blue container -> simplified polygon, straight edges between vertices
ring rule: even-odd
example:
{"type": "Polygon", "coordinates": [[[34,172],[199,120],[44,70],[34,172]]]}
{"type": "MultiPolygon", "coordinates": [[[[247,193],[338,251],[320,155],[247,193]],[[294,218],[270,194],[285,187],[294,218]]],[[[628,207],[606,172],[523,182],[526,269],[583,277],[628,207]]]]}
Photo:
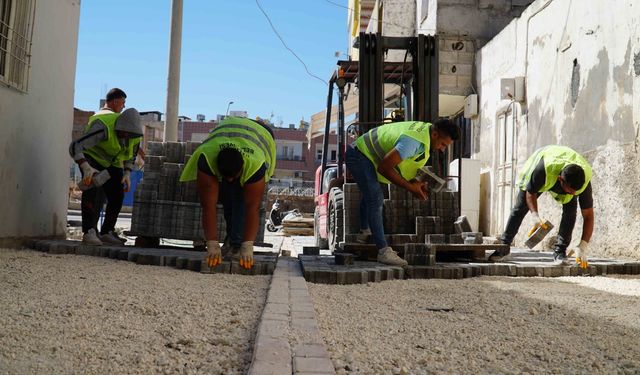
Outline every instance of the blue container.
{"type": "Polygon", "coordinates": [[[133,206],[134,200],[134,196],[135,190],[138,184],[142,178],[143,176],[143,172],[138,170],[134,170],[136,171],[132,171],[130,176],[131,180],[131,187],[130,191],[125,193],[123,204],[123,206],[129,206],[129,207],[133,206]]]}

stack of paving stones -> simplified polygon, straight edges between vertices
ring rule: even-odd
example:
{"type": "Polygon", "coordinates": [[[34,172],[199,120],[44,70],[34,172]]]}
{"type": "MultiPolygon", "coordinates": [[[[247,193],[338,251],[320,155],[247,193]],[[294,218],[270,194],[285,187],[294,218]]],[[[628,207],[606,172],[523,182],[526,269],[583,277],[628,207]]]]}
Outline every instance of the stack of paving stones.
{"type": "MultiPolygon", "coordinates": [[[[458,217],[459,205],[456,192],[442,191],[437,193],[431,192],[429,200],[423,201],[415,198],[404,189],[391,184],[385,186],[385,194],[388,198],[384,199],[383,213],[384,227],[388,243],[397,251],[402,252],[404,245],[413,243],[422,244],[429,244],[428,235],[444,235],[442,243],[464,244],[462,232],[458,232],[454,223],[458,217]]],[[[356,242],[356,237],[359,232],[359,206],[361,197],[357,184],[347,182],[344,186],[344,241],[348,243],[356,242]]],[[[470,233],[471,229],[465,231],[470,233]]]]}
{"type": "Polygon", "coordinates": [[[254,252],[254,267],[248,270],[241,268],[236,260],[226,259],[214,269],[209,268],[204,261],[205,253],[188,250],[147,248],[120,246],[87,246],[77,241],[55,240],[31,240],[24,244],[28,248],[52,254],[71,254],[102,257],[133,262],[142,265],[164,266],[204,273],[225,273],[255,275],[264,275],[273,274],[277,260],[277,254],[270,252],[254,252]]]}
{"type": "MultiPolygon", "coordinates": [[[[130,234],[140,236],[198,241],[205,239],[201,222],[202,212],[197,193],[196,181],[180,182],[179,178],[184,168],[185,163],[200,144],[199,142],[148,142],[143,178],[136,188],[130,234]]],[[[217,215],[218,227],[218,238],[226,238],[226,228],[222,205],[218,205],[217,215]]],[[[259,226],[256,242],[264,242],[264,226],[259,226]]],[[[260,207],[260,219],[263,223],[265,219],[265,209],[260,207]]]]}

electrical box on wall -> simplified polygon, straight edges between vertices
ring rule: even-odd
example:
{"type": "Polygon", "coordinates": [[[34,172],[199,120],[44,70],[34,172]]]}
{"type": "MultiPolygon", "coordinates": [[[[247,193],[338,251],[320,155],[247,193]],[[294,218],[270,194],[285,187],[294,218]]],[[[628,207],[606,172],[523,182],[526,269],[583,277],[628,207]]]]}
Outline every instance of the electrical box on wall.
{"type": "Polygon", "coordinates": [[[478,115],[478,98],[477,94],[471,94],[465,98],[464,113],[464,118],[470,118],[474,117],[478,115]]]}
{"type": "Polygon", "coordinates": [[[524,102],[525,98],[525,84],[524,77],[517,77],[513,78],[501,78],[501,99],[508,100],[513,100],[519,102],[524,102]]]}

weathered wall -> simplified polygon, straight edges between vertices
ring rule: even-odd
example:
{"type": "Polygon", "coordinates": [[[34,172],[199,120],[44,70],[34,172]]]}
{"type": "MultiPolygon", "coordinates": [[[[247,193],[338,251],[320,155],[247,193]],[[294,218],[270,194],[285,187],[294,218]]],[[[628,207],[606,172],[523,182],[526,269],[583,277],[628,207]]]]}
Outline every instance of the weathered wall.
{"type": "Polygon", "coordinates": [[[69,170],[69,156],[67,151],[71,136],[73,120],[73,100],[80,4],[79,0],[36,1],[35,22],[28,93],[24,94],[6,87],[0,87],[0,213],[0,244],[12,244],[17,238],[61,235],[65,234],[69,170]]]}
{"type": "MultiPolygon", "coordinates": [[[[492,200],[496,200],[496,151],[499,147],[497,129],[498,113],[509,103],[500,100],[500,78],[525,77],[526,97],[525,102],[508,107],[515,110],[516,147],[514,156],[519,167],[536,148],[549,144],[562,144],[573,148],[582,153],[594,167],[593,180],[596,222],[592,248],[596,253],[640,258],[640,201],[636,198],[640,181],[640,158],[638,152],[638,131],[640,120],[640,28],[640,5],[633,0],[603,1],[596,0],[570,1],[538,0],[478,52],[476,63],[480,115],[474,122],[474,157],[482,160],[489,174],[492,200]]],[[[542,196],[539,212],[554,223],[559,224],[561,208],[549,198],[542,196]]],[[[498,221],[495,204],[483,202],[493,209],[482,218],[494,223],[498,221]]],[[[580,216],[574,234],[574,243],[579,240],[582,221],[580,216]]],[[[507,115],[507,125],[513,127],[513,116],[507,115]]],[[[526,218],[522,228],[530,227],[531,222],[526,218]]],[[[524,229],[515,241],[522,241],[524,229]]],[[[503,228],[492,228],[493,235],[503,228]]]]}

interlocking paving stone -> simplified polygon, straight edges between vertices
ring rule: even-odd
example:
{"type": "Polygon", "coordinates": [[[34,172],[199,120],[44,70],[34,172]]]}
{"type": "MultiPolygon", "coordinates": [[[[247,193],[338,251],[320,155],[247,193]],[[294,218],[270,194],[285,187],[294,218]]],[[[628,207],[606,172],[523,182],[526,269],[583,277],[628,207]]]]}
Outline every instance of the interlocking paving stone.
{"type": "MultiPolygon", "coordinates": [[[[640,274],[640,262],[628,262],[612,259],[593,258],[588,269],[581,269],[574,264],[570,266],[564,265],[555,265],[552,260],[552,254],[548,252],[538,252],[516,249],[512,249],[512,255],[510,260],[499,263],[490,263],[485,261],[459,262],[443,262],[427,266],[415,264],[403,268],[399,267],[394,267],[371,261],[355,260],[352,265],[336,265],[333,256],[311,256],[299,255],[300,261],[305,279],[309,282],[331,284],[349,284],[373,282],[397,279],[420,279],[424,278],[455,279],[484,276],[539,277],[590,276],[612,274],[640,274]]],[[[413,244],[407,245],[412,248],[413,244]]]]}
{"type": "Polygon", "coordinates": [[[29,244],[28,248],[53,254],[71,254],[103,257],[134,262],[141,265],[165,266],[205,273],[237,273],[249,275],[258,275],[273,274],[278,253],[268,252],[257,252],[254,256],[255,263],[252,269],[246,270],[239,267],[237,261],[224,261],[212,271],[203,261],[205,253],[191,250],[182,250],[167,248],[145,248],[126,246],[87,246],[78,241],[62,240],[30,240],[24,244],[29,244]]]}

